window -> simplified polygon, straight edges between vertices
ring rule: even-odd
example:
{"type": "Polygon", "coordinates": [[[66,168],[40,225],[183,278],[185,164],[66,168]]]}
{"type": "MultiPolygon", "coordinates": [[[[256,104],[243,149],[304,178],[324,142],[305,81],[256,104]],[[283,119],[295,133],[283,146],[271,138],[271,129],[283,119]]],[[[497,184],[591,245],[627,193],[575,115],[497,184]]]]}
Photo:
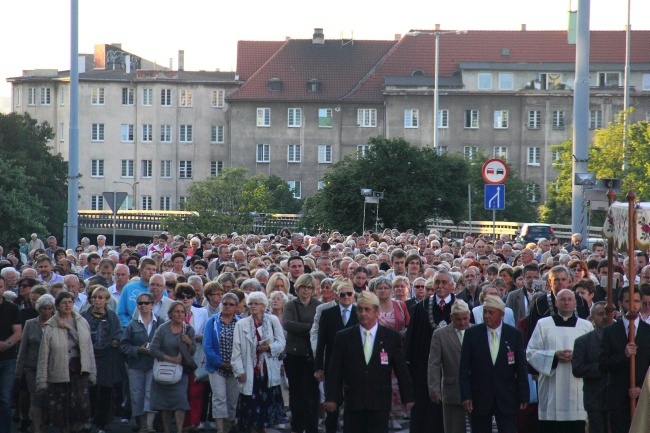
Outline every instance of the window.
{"type": "Polygon", "coordinates": [[[261,163],[266,163],[270,162],[270,145],[268,144],[258,144],[257,146],[256,157],[256,162],[261,163]]]}
{"type": "Polygon", "coordinates": [[[288,111],[288,127],[301,127],[302,125],[302,112],[301,108],[289,108],[288,111]]]}
{"type": "Polygon", "coordinates": [[[437,120],[438,128],[448,128],[449,126],[449,110],[445,109],[438,111],[438,116],[437,120]]]}
{"type": "Polygon", "coordinates": [[[357,159],[359,159],[363,157],[367,154],[370,149],[371,145],[357,145],[357,159]]]}
{"type": "Polygon", "coordinates": [[[448,146],[438,146],[438,155],[448,154],[448,146]]]}
{"type": "Polygon", "coordinates": [[[152,106],[153,104],[153,89],[149,88],[145,88],[143,89],[142,90],[142,106],[152,106]]]}
{"type": "Polygon", "coordinates": [[[289,181],[287,182],[292,193],[294,198],[299,199],[301,198],[301,181],[296,180],[294,181],[289,181]]]}
{"type": "Polygon", "coordinates": [[[64,136],[65,129],[65,125],[62,121],[59,126],[59,131],[58,133],[60,143],[65,141],[65,134],[64,136]]]}
{"type": "Polygon", "coordinates": [[[104,140],[104,124],[94,123],[96,124],[92,124],[91,131],[91,141],[96,142],[103,142],[104,140]]]}
{"type": "Polygon", "coordinates": [[[376,127],[376,109],[358,109],[358,114],[357,123],[359,127],[376,127]]]}
{"type": "Polygon", "coordinates": [[[598,72],[598,87],[621,87],[621,74],[618,72],[598,72]]]}
{"type": "Polygon", "coordinates": [[[271,109],[269,108],[257,108],[257,126],[260,127],[270,127],[270,117],[271,109]]]}
{"type": "Polygon", "coordinates": [[[322,108],[318,109],[318,124],[320,128],[331,128],[332,126],[332,109],[328,108],[322,108]]]}
{"type": "Polygon", "coordinates": [[[297,163],[301,162],[301,146],[299,145],[288,145],[287,148],[287,162],[292,163],[297,163]]]}
{"type": "Polygon", "coordinates": [[[179,142],[182,143],[192,143],[193,139],[192,129],[192,125],[180,125],[179,128],[179,142]]]}
{"type": "Polygon", "coordinates": [[[178,175],[180,179],[191,179],[193,175],[192,170],[192,161],[179,161],[179,175],[178,175]]]}
{"type": "Polygon", "coordinates": [[[307,91],[310,93],[319,93],[321,90],[321,81],[317,79],[311,79],[307,81],[307,91]]]}
{"type": "Polygon", "coordinates": [[[552,151],[551,155],[552,155],[553,162],[557,162],[560,160],[562,153],[561,151],[557,150],[553,151],[552,151]]]}
{"type": "Polygon", "coordinates": [[[419,110],[417,109],[406,109],[404,113],[404,127],[407,128],[418,128],[419,124],[419,110]]]}
{"type": "Polygon", "coordinates": [[[164,179],[167,179],[172,177],[172,161],[170,160],[161,160],[160,169],[160,177],[164,179]]]}
{"type": "Polygon", "coordinates": [[[17,106],[21,106],[22,96],[22,88],[20,87],[16,87],[15,90],[15,101],[17,106]]]}
{"type": "Polygon", "coordinates": [[[104,88],[92,88],[91,101],[91,105],[104,105],[105,103],[105,92],[104,88]]]}
{"type": "Polygon", "coordinates": [[[553,111],[553,124],[552,126],[554,130],[563,130],[565,127],[565,112],[563,111],[553,111]]]}
{"type": "Polygon", "coordinates": [[[507,129],[508,127],[508,114],[509,114],[508,110],[498,110],[494,112],[494,128],[497,129],[507,129]]]}
{"type": "Polygon", "coordinates": [[[190,90],[180,90],[179,105],[181,107],[192,107],[193,103],[192,98],[192,91],[190,90]]]}
{"type": "Polygon", "coordinates": [[[492,88],[492,74],[490,73],[479,73],[478,76],[478,90],[491,90],[492,88]]]}
{"type": "Polygon", "coordinates": [[[514,78],[512,73],[499,73],[499,90],[513,90],[514,88],[514,78]]]}
{"type": "Polygon", "coordinates": [[[141,209],[144,210],[153,210],[152,207],[152,197],[147,195],[143,195],[142,197],[141,195],[141,209]]]}
{"type": "Polygon", "coordinates": [[[133,88],[122,88],[122,105],[129,106],[130,106],[134,105],[135,101],[135,89],[133,88]]]}
{"type": "Polygon", "coordinates": [[[532,166],[538,166],[540,165],[541,155],[541,151],[539,147],[529,147],[528,150],[527,161],[527,165],[532,166]]]}
{"type": "Polygon", "coordinates": [[[643,74],[642,83],[642,90],[645,91],[650,91],[650,74],[643,74]]]}
{"type": "Polygon", "coordinates": [[[600,110],[591,110],[590,113],[590,129],[598,129],[602,128],[602,111],[600,110]]]}
{"type": "Polygon", "coordinates": [[[216,108],[223,108],[224,106],[224,101],[225,91],[223,90],[212,90],[211,93],[211,107],[216,108]]]}
{"type": "Polygon", "coordinates": [[[181,196],[179,197],[178,210],[184,211],[182,210],[187,210],[187,206],[189,201],[189,197],[185,196],[181,196]]]}
{"type": "Polygon", "coordinates": [[[171,211],[171,197],[169,196],[161,196],[160,199],[160,210],[163,211],[171,211]]]}
{"type": "Polygon", "coordinates": [[[153,176],[153,161],[151,160],[141,160],[141,178],[152,178],[153,176]]]}
{"type": "Polygon", "coordinates": [[[332,163],[332,145],[319,145],[318,148],[318,162],[321,163],[332,163]]]}
{"type": "Polygon", "coordinates": [[[50,105],[51,103],[51,88],[47,87],[43,87],[41,88],[40,89],[40,105],[50,105]]]}
{"type": "Polygon", "coordinates": [[[317,184],[317,190],[319,190],[319,191],[325,188],[325,184],[326,185],[324,181],[318,181],[317,184]]]}
{"type": "Polygon", "coordinates": [[[36,103],[36,88],[30,88],[32,87],[28,88],[28,98],[27,105],[35,105],[36,103]]]}
{"type": "Polygon", "coordinates": [[[464,126],[465,128],[478,129],[479,127],[479,111],[477,110],[466,110],[465,113],[465,117],[464,126]]]}
{"type": "Polygon", "coordinates": [[[160,141],[163,143],[171,143],[172,141],[172,129],[171,125],[161,125],[160,128],[160,141]]]}
{"type": "Polygon", "coordinates": [[[224,143],[224,126],[222,125],[215,125],[211,126],[211,143],[224,143]]]}
{"type": "Polygon", "coordinates": [[[464,146],[463,150],[463,154],[465,158],[470,160],[478,156],[478,148],[474,146],[464,146]]]}
{"type": "Polygon", "coordinates": [[[133,204],[134,206],[133,196],[131,195],[127,195],[127,196],[120,207],[119,210],[133,210],[134,208],[133,204]]]}
{"type": "Polygon", "coordinates": [[[507,161],[508,150],[506,146],[495,146],[493,149],[493,157],[496,158],[503,159],[501,160],[507,161]]]}
{"type": "Polygon", "coordinates": [[[272,92],[280,92],[282,89],[282,81],[278,78],[272,78],[268,80],[268,90],[272,92]]]}
{"type": "Polygon", "coordinates": [[[91,163],[91,177],[104,177],[104,160],[92,160],[91,163]]]}
{"type": "Polygon", "coordinates": [[[216,176],[222,171],[223,167],[223,161],[211,161],[210,170],[211,177],[212,176],[216,176]]]}
{"type": "Polygon", "coordinates": [[[132,124],[122,124],[121,127],[121,141],[124,142],[133,142],[134,140],[134,125],[132,124]]]}
{"type": "Polygon", "coordinates": [[[60,106],[64,106],[65,104],[65,92],[62,90],[61,89],[59,93],[60,99],[60,106]]]}
{"type": "Polygon", "coordinates": [[[537,90],[560,90],[564,88],[562,81],[562,75],[559,73],[539,73],[534,81],[531,83],[533,88],[537,90]]]}
{"type": "Polygon", "coordinates": [[[90,204],[91,210],[104,210],[104,199],[102,195],[91,195],[90,204]]]}
{"type": "Polygon", "coordinates": [[[142,130],[141,141],[144,142],[152,142],[153,140],[153,126],[150,124],[143,124],[142,126],[142,130]]]}
{"type": "Polygon", "coordinates": [[[161,106],[170,107],[172,106],[172,89],[161,89],[161,106]]]}
{"type": "Polygon", "coordinates": [[[531,129],[539,129],[541,125],[541,111],[539,110],[530,110],[528,113],[528,128],[531,129]]]}
{"type": "Polygon", "coordinates": [[[526,190],[527,200],[532,203],[536,203],[539,201],[540,197],[540,186],[533,182],[531,182],[526,185],[526,190]]]}
{"type": "Polygon", "coordinates": [[[134,176],[134,161],[132,160],[121,160],[121,177],[124,178],[133,178],[134,176]]]}

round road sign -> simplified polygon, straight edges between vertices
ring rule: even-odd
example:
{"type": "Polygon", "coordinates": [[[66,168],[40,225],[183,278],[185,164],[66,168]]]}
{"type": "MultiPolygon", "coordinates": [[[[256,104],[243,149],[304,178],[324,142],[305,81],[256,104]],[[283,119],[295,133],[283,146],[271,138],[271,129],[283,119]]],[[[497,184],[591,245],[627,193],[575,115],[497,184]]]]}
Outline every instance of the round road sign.
{"type": "Polygon", "coordinates": [[[486,183],[491,184],[502,184],[507,179],[509,171],[507,164],[503,161],[497,158],[492,158],[485,162],[482,168],[482,176],[486,183]]]}

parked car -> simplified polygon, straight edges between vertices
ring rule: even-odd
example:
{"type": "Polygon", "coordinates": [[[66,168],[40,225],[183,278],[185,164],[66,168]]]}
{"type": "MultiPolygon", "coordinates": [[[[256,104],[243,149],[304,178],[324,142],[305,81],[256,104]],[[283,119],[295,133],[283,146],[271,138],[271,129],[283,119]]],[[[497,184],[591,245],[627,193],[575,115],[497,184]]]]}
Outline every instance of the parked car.
{"type": "Polygon", "coordinates": [[[550,224],[534,223],[524,223],[519,233],[516,238],[516,241],[521,243],[524,245],[530,242],[535,242],[536,244],[540,238],[550,239],[554,234],[553,229],[550,224]]]}

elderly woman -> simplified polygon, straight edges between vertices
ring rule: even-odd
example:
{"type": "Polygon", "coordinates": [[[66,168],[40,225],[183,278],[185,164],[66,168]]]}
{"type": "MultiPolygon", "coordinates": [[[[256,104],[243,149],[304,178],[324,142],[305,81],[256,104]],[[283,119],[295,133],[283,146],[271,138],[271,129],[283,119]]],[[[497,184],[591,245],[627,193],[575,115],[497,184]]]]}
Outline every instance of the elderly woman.
{"type": "MultiPolygon", "coordinates": [[[[194,341],[195,333],[194,329],[186,323],[188,313],[184,304],[180,301],[174,301],[170,306],[168,313],[170,320],[159,326],[150,345],[151,354],[156,359],[182,365],[184,360],[181,351],[181,345],[185,345],[189,354],[193,354],[196,350],[194,341]]],[[[177,432],[182,432],[185,418],[185,411],[190,409],[187,396],[189,379],[189,375],[184,369],[181,380],[174,384],[162,384],[153,379],[151,390],[151,396],[150,409],[156,411],[163,411],[162,416],[164,433],[170,433],[171,413],[174,412],[177,432]]]]}
{"type": "Polygon", "coordinates": [[[96,366],[89,324],[83,317],[73,311],[74,303],[73,295],[68,292],[60,292],[55,299],[56,314],[45,323],[39,352],[36,376],[37,392],[45,393],[43,404],[43,410],[46,423],[58,427],[62,432],[77,431],[90,419],[90,408],[88,384],[96,381],[96,366]]]}
{"type": "Polygon", "coordinates": [[[261,286],[259,282],[259,281],[254,278],[248,278],[243,281],[240,288],[247,294],[249,294],[252,292],[257,292],[261,291],[261,286]]]}
{"type": "Polygon", "coordinates": [[[267,283],[266,288],[267,295],[274,291],[280,291],[288,295],[290,287],[290,283],[287,277],[283,273],[278,272],[273,274],[269,279],[267,283]]]}
{"type": "Polygon", "coordinates": [[[285,305],[289,300],[288,296],[284,292],[278,291],[274,291],[269,294],[270,304],[270,312],[274,315],[282,322],[282,317],[285,305]]]}
{"type": "Polygon", "coordinates": [[[203,307],[205,307],[208,313],[208,316],[211,317],[221,311],[221,303],[225,292],[223,288],[217,281],[212,281],[207,283],[204,287],[204,298],[203,307]]]}
{"type": "MultiPolygon", "coordinates": [[[[406,277],[396,277],[391,286],[391,282],[387,277],[381,276],[375,279],[374,291],[379,301],[379,310],[378,323],[404,335],[407,327],[410,321],[410,317],[407,306],[402,300],[395,299],[391,299],[391,291],[395,285],[397,279],[402,278],[406,281],[406,277]]],[[[389,426],[392,429],[403,429],[397,420],[399,417],[407,414],[402,404],[397,379],[393,371],[392,379],[391,408],[389,426]]]]}
{"type": "Polygon", "coordinates": [[[22,335],[19,352],[17,360],[16,375],[17,379],[25,378],[30,397],[31,412],[30,416],[34,426],[35,433],[41,433],[45,431],[43,423],[42,410],[42,396],[38,395],[36,391],[36,373],[38,361],[38,357],[45,324],[53,315],[55,299],[50,294],[43,294],[35,303],[35,308],[38,313],[38,317],[26,321],[22,335]]]}
{"type": "Polygon", "coordinates": [[[90,387],[90,400],[93,420],[99,432],[105,431],[111,409],[109,404],[112,400],[112,390],[114,385],[124,380],[126,375],[124,369],[124,364],[119,345],[123,333],[121,323],[115,311],[107,307],[109,301],[112,297],[107,289],[101,286],[95,286],[93,290],[90,299],[92,306],[81,314],[89,324],[97,371],[96,385],[90,387]]]}
{"type": "Polygon", "coordinates": [[[322,303],[313,297],[314,288],[316,283],[314,277],[309,274],[303,274],[294,282],[298,297],[286,304],[283,314],[282,324],[287,333],[286,354],[284,361],[284,366],[290,386],[290,406],[292,414],[291,430],[295,432],[317,433],[318,416],[319,392],[318,383],[314,376],[314,361],[310,341],[310,331],[313,324],[317,306],[322,303]]]}
{"type": "MultiPolygon", "coordinates": [[[[202,341],[205,326],[208,319],[208,314],[207,309],[194,305],[196,297],[196,289],[191,285],[187,283],[179,283],[176,288],[175,294],[176,299],[182,303],[186,309],[185,323],[193,327],[195,334],[194,341],[200,345],[202,341]]],[[[194,430],[198,428],[200,421],[203,405],[203,398],[205,387],[205,383],[195,381],[194,371],[189,374],[189,386],[187,390],[188,398],[190,409],[185,421],[187,429],[194,430]]]]}
{"type": "Polygon", "coordinates": [[[406,301],[409,297],[410,285],[409,279],[404,276],[398,276],[392,279],[392,297],[396,300],[402,302],[406,301]]]}
{"type": "Polygon", "coordinates": [[[152,431],[155,414],[150,408],[150,394],[153,377],[153,364],[154,360],[149,347],[158,328],[164,321],[153,314],[154,297],[149,293],[141,293],[137,298],[138,318],[131,320],[125,329],[120,345],[122,351],[126,358],[131,400],[132,416],[139,417],[140,433],[147,433],[152,431]]]}
{"type": "Polygon", "coordinates": [[[235,326],[231,361],[233,373],[239,383],[240,394],[237,409],[237,416],[239,428],[247,429],[251,432],[262,432],[268,427],[286,422],[286,418],[280,386],[280,363],[278,356],[285,350],[285,339],[283,330],[277,317],[264,312],[268,306],[268,298],[262,292],[253,292],[248,297],[247,301],[249,308],[250,316],[237,322],[235,326]]]}
{"type": "Polygon", "coordinates": [[[221,311],[209,318],[206,325],[203,342],[203,347],[206,357],[206,369],[209,374],[209,379],[212,392],[212,413],[216,421],[218,433],[228,433],[235,422],[237,404],[239,393],[237,381],[233,375],[231,361],[233,345],[233,339],[235,326],[240,317],[235,314],[235,309],[240,300],[232,293],[228,293],[222,297],[221,311]]]}

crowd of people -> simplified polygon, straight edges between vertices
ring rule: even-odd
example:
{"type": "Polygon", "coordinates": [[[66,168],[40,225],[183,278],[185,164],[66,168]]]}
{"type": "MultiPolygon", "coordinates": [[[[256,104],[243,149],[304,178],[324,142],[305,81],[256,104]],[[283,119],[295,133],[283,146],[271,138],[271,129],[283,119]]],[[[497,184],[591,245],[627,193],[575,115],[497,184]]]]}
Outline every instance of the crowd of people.
{"type": "Polygon", "coordinates": [[[469,424],[473,432],[492,432],[493,418],[500,432],[586,432],[620,432],[647,425],[648,411],[631,418],[630,399],[640,397],[640,408],[650,407],[650,390],[641,391],[650,362],[650,269],[647,252],[638,251],[632,259],[638,274],[632,283],[626,277],[630,257],[607,257],[604,243],[596,242],[587,249],[578,233],[564,246],[556,237],[522,245],[504,235],[495,240],[486,235],[452,237],[450,231],[423,233],[392,230],[346,235],[336,232],[309,236],[283,229],[280,234],[159,234],[149,243],[108,247],[101,234],[93,245],[87,237],[73,250],[62,249],[51,235],[44,244],[36,234],[15,244],[6,255],[0,250],[0,433],[10,432],[12,419],[20,432],[43,433],[53,426],[64,432],[105,432],[114,418],[127,422],[133,418],[140,433],[194,432],[207,429],[223,432],[262,432],[270,426],[295,433],[378,432],[401,428],[408,419],[410,432],[465,433],[469,424]],[[609,261],[613,263],[613,292],[617,322],[609,326],[605,312],[609,261]],[[637,386],[630,388],[628,360],[635,354],[637,386]],[[630,319],[635,323],[636,343],[627,342],[630,319]],[[640,313],[637,318],[625,315],[633,305],[640,313]]]}

